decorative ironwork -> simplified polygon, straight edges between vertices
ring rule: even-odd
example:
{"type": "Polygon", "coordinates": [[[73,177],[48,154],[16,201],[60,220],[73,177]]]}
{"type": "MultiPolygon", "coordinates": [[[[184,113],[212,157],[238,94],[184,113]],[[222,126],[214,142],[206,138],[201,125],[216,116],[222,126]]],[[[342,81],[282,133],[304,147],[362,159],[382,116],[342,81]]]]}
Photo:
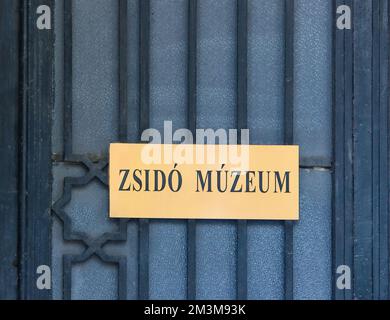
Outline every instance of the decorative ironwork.
{"type": "MultiPolygon", "coordinates": [[[[72,146],[72,37],[72,1],[64,1],[64,61],[65,67],[64,82],[65,86],[64,103],[64,161],[83,166],[89,171],[82,177],[65,177],[62,196],[56,201],[52,207],[53,211],[62,222],[63,226],[63,237],[65,241],[81,241],[86,247],[85,251],[79,255],[63,255],[63,297],[66,299],[71,299],[72,277],[72,268],[73,264],[85,262],[93,256],[97,256],[102,262],[116,264],[118,267],[118,295],[119,299],[126,299],[127,291],[127,260],[126,256],[115,256],[107,254],[103,249],[104,245],[111,241],[122,242],[127,240],[127,219],[120,219],[118,223],[118,230],[115,232],[107,232],[100,236],[95,238],[83,232],[74,232],[72,225],[72,221],[64,209],[67,204],[71,201],[71,193],[73,188],[88,185],[92,180],[97,180],[107,188],[108,187],[107,174],[105,170],[108,164],[108,159],[102,159],[94,161],[84,155],[79,155],[73,154],[72,146]]],[[[120,72],[119,79],[120,87],[119,91],[120,101],[120,110],[119,114],[120,124],[120,139],[124,140],[127,134],[126,125],[127,109],[127,38],[127,0],[119,0],[119,60],[120,72]]]]}

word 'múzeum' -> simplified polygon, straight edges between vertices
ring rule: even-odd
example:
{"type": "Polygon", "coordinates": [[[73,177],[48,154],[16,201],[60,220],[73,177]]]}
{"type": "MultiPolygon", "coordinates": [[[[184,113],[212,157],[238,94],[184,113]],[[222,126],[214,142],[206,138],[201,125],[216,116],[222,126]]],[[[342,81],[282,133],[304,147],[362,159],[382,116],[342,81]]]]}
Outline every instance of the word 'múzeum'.
{"type": "MultiPolygon", "coordinates": [[[[220,170],[196,170],[192,173],[196,176],[196,184],[194,187],[194,192],[205,192],[209,193],[216,192],[223,193],[227,192],[236,193],[267,193],[271,192],[276,193],[290,193],[290,171],[236,171],[224,170],[224,164],[220,170]]],[[[160,192],[167,190],[175,193],[180,191],[183,185],[184,176],[176,167],[168,173],[161,170],[133,169],[123,169],[119,170],[120,180],[119,191],[128,192],[160,192]]]]}

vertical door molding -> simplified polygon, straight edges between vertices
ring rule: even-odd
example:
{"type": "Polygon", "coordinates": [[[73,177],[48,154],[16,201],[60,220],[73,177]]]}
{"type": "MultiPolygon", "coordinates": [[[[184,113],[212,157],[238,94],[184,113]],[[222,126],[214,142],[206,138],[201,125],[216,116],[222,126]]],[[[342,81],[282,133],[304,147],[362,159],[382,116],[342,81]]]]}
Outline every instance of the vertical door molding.
{"type": "Polygon", "coordinates": [[[23,35],[21,59],[22,73],[22,130],[21,137],[22,147],[20,169],[20,231],[20,299],[52,299],[51,290],[38,290],[37,285],[37,268],[41,265],[51,266],[51,226],[52,222],[51,213],[51,123],[53,100],[54,37],[53,34],[54,30],[38,29],[37,24],[38,15],[37,10],[39,6],[46,5],[51,9],[51,27],[53,27],[54,0],[26,0],[21,2],[23,17],[23,35]]]}
{"type": "Polygon", "coordinates": [[[15,299],[19,296],[17,292],[18,278],[17,260],[18,228],[18,138],[19,94],[19,59],[19,2],[12,0],[2,0],[0,3],[0,59],[2,67],[0,74],[0,100],[2,104],[0,110],[0,222],[0,299],[15,299]]]}

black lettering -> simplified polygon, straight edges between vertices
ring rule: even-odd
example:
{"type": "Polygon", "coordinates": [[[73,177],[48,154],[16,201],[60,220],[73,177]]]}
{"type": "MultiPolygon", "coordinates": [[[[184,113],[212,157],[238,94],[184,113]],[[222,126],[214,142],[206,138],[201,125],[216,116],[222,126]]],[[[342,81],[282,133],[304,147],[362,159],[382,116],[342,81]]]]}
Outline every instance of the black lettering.
{"type": "Polygon", "coordinates": [[[166,182],[166,177],[164,172],[160,170],[154,170],[155,180],[154,191],[156,192],[160,192],[165,188],[166,182]],[[159,174],[161,177],[161,186],[159,183],[159,174]]]}
{"type": "Polygon", "coordinates": [[[256,187],[255,187],[251,189],[251,188],[253,185],[253,176],[255,176],[255,172],[253,171],[250,171],[246,172],[246,193],[251,193],[256,192],[256,187]],[[252,178],[251,176],[252,174],[252,178]]]}
{"type": "Polygon", "coordinates": [[[270,171],[267,171],[267,187],[265,190],[264,185],[263,176],[264,172],[263,171],[259,171],[259,186],[260,192],[265,193],[267,193],[269,190],[269,183],[270,175],[270,171]]]}
{"type": "Polygon", "coordinates": [[[199,182],[200,182],[202,190],[203,191],[204,191],[206,183],[208,184],[208,188],[207,192],[212,192],[211,189],[211,171],[209,170],[208,169],[206,177],[207,178],[203,179],[202,172],[199,170],[197,170],[197,188],[196,192],[200,192],[199,189],[199,182]]]}
{"type": "Polygon", "coordinates": [[[142,181],[140,177],[136,174],[139,173],[141,177],[142,175],[142,171],[138,169],[135,169],[133,173],[133,178],[135,182],[134,184],[133,182],[133,191],[140,192],[142,188],[142,181]],[[139,188],[136,188],[135,183],[137,183],[138,187],[139,188]]]}
{"type": "MultiPolygon", "coordinates": [[[[172,192],[177,192],[181,189],[182,183],[182,176],[180,172],[178,170],[174,169],[174,170],[171,171],[169,175],[168,180],[169,187],[172,192]],[[177,185],[175,189],[173,186],[173,174],[176,174],[177,176],[177,185]]],[[[175,169],[176,168],[177,165],[175,165],[175,169]]]]}
{"type": "Polygon", "coordinates": [[[239,190],[236,189],[240,176],[241,172],[239,171],[233,171],[231,174],[231,176],[235,176],[233,184],[231,188],[231,192],[242,192],[242,184],[239,190]]]}
{"type": "MultiPolygon", "coordinates": [[[[227,188],[228,171],[225,170],[224,172],[225,174],[225,185],[223,189],[221,186],[221,178],[222,170],[218,170],[217,173],[217,187],[218,191],[223,193],[226,192],[227,188]]],[[[222,169],[226,166],[223,164],[221,168],[222,169]]]]}
{"type": "Polygon", "coordinates": [[[149,184],[149,180],[150,170],[145,170],[145,192],[149,192],[150,190],[149,184]]]}

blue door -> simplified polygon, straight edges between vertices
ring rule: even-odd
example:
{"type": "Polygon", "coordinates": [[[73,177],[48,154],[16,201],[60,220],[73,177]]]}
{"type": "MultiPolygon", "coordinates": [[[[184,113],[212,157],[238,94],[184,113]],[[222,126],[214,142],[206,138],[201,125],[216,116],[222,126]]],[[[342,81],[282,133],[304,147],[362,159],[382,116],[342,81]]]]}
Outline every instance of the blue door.
{"type": "Polygon", "coordinates": [[[20,285],[2,293],[6,297],[65,299],[386,299],[389,295],[389,243],[388,60],[388,0],[71,0],[45,1],[52,10],[53,29],[39,32],[27,25],[34,25],[36,0],[29,0],[22,11],[29,37],[24,44],[26,59],[24,78],[40,93],[36,97],[28,87],[23,102],[14,101],[21,116],[15,115],[15,122],[24,119],[19,132],[24,137],[19,168],[24,170],[17,185],[21,194],[15,220],[21,227],[8,234],[22,242],[9,250],[17,257],[14,278],[21,274],[20,285]],[[108,147],[111,142],[139,142],[143,130],[151,127],[163,131],[164,121],[172,121],[173,128],[249,129],[251,144],[272,145],[295,144],[300,146],[300,220],[296,222],[264,221],[163,220],[132,219],[110,220],[108,216],[108,147]],[[51,266],[52,290],[41,291],[35,287],[36,268],[40,265],[51,266]],[[339,5],[347,5],[352,11],[352,27],[340,30],[337,26],[339,5]],[[351,270],[351,287],[346,289],[337,285],[341,265],[351,270]]]}

